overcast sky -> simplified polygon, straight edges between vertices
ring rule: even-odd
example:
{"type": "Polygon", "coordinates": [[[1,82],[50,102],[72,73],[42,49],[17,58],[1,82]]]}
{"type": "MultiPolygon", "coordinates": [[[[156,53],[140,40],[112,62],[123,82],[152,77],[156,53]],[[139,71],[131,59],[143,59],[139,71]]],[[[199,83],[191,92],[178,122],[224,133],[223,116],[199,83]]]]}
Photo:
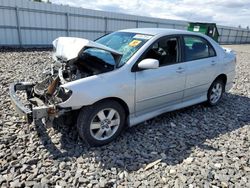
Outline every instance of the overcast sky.
{"type": "Polygon", "coordinates": [[[92,9],[107,11],[137,15],[155,17],[170,19],[185,20],[191,21],[214,22],[218,24],[232,26],[237,26],[241,25],[243,27],[250,26],[250,0],[171,0],[106,0],[49,0],[53,3],[60,4],[67,4],[67,5],[92,9]]]}

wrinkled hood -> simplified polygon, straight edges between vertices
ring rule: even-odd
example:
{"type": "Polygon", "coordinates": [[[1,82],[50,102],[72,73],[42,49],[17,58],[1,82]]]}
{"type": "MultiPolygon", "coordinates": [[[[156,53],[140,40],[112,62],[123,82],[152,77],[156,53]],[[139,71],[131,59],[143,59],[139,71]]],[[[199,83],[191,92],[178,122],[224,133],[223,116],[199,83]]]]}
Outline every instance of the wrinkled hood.
{"type": "Polygon", "coordinates": [[[78,57],[79,52],[84,48],[91,47],[101,49],[109,52],[112,54],[116,61],[120,60],[120,59],[122,55],[121,53],[113,49],[98,43],[91,41],[87,39],[82,38],[70,37],[59,37],[52,42],[54,48],[53,59],[56,60],[59,58],[60,59],[64,59],[62,60],[67,61],[75,58],[78,57]]]}

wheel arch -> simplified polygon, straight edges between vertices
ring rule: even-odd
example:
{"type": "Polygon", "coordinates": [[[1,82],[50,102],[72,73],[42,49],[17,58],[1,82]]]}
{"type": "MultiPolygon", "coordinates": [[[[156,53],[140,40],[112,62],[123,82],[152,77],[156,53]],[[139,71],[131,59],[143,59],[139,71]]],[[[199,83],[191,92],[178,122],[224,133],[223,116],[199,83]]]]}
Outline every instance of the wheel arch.
{"type": "MultiPolygon", "coordinates": [[[[219,75],[214,79],[213,83],[214,82],[217,80],[222,80],[224,84],[224,88],[223,88],[225,91],[225,87],[227,82],[227,75],[223,73],[219,75]]],[[[211,83],[211,85],[212,85],[212,84],[211,83]]]]}
{"type": "Polygon", "coordinates": [[[104,98],[92,104],[87,106],[83,106],[80,110],[77,120],[77,128],[79,136],[84,140],[91,146],[101,146],[106,144],[110,142],[116,138],[121,132],[126,125],[126,119],[128,111],[128,108],[126,104],[122,99],[114,97],[107,97],[109,98],[104,98]],[[112,136],[107,138],[103,140],[99,140],[97,139],[92,135],[90,126],[93,119],[91,118],[95,117],[96,113],[98,113],[98,110],[102,109],[103,106],[109,108],[105,105],[111,103],[114,105],[118,108],[118,103],[119,105],[119,109],[123,108],[125,113],[124,115],[123,111],[121,115],[122,122],[114,134],[112,132],[112,136]],[[96,110],[95,105],[98,108],[99,105],[99,109],[96,110]]]}
{"type": "Polygon", "coordinates": [[[94,104],[102,102],[109,100],[112,100],[117,102],[123,107],[125,111],[125,115],[127,115],[125,117],[127,118],[129,114],[129,108],[126,102],[120,98],[116,97],[106,97],[108,98],[104,98],[94,103],[94,104]]]}
{"type": "Polygon", "coordinates": [[[227,82],[227,78],[226,74],[221,74],[217,76],[212,83],[209,88],[207,92],[207,100],[206,102],[208,106],[213,106],[217,104],[220,100],[222,96],[223,92],[225,92],[225,87],[227,82]],[[223,86],[220,96],[218,100],[214,102],[211,102],[211,98],[210,97],[212,89],[212,88],[217,81],[218,83],[218,81],[223,83],[220,84],[224,84],[224,88],[223,86]]]}

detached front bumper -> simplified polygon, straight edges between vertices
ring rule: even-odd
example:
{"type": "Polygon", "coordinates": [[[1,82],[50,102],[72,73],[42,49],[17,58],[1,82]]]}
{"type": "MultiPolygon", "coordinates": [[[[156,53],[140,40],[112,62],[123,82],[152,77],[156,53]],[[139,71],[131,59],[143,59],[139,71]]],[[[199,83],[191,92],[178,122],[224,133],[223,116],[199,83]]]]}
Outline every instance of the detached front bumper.
{"type": "Polygon", "coordinates": [[[19,99],[17,96],[16,92],[19,91],[25,91],[27,95],[28,99],[31,95],[32,89],[34,86],[34,84],[29,82],[21,82],[19,83],[13,83],[10,85],[9,92],[12,104],[18,114],[25,120],[29,123],[30,123],[34,120],[45,118],[47,119],[49,115],[49,112],[55,112],[54,108],[56,107],[52,106],[41,105],[41,102],[39,106],[35,106],[31,103],[27,104],[29,105],[24,105],[19,99]]]}

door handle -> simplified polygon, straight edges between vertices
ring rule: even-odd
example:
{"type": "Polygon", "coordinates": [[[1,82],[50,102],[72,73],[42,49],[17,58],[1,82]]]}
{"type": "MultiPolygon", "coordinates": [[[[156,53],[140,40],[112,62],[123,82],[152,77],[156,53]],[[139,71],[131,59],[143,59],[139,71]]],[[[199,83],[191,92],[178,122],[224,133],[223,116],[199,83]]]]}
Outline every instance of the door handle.
{"type": "Polygon", "coordinates": [[[211,64],[213,67],[216,63],[217,62],[213,60],[212,62],[211,60],[211,64]]]}
{"type": "Polygon", "coordinates": [[[185,71],[185,69],[181,67],[177,67],[179,68],[175,71],[178,73],[181,73],[185,71]]]}

